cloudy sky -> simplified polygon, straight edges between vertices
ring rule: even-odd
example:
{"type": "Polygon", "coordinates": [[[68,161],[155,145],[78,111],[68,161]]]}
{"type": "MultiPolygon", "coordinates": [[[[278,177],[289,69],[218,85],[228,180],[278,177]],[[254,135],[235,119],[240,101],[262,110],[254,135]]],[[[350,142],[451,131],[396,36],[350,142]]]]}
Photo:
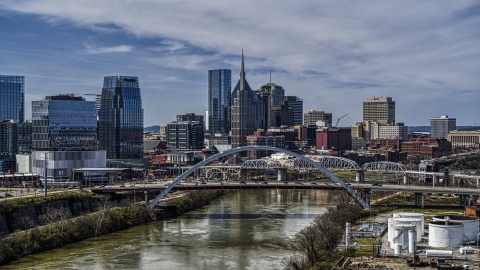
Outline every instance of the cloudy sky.
{"type": "Polygon", "coordinates": [[[203,115],[207,107],[207,73],[209,69],[232,69],[232,86],[238,81],[242,47],[245,53],[246,75],[250,85],[256,89],[269,81],[269,71],[272,70],[272,82],[285,87],[287,95],[295,95],[304,99],[304,111],[319,109],[333,113],[333,119],[348,114],[339,125],[346,126],[362,120],[362,103],[367,97],[390,96],[396,101],[396,121],[411,125],[429,125],[431,118],[446,114],[457,119],[457,125],[480,125],[480,1],[293,1],[257,0],[231,1],[214,0],[202,1],[167,0],[88,0],[76,1],[54,0],[0,0],[0,75],[24,75],[26,79],[26,116],[31,117],[31,101],[62,93],[84,94],[101,92],[104,76],[126,75],[139,77],[145,113],[145,125],[163,125],[175,119],[175,115],[192,112],[203,115]]]}

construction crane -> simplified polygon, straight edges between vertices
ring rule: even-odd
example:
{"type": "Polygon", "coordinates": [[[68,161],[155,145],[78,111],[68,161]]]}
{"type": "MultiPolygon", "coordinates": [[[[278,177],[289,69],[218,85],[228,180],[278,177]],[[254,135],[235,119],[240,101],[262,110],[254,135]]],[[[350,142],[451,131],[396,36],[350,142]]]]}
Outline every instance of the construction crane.
{"type": "Polygon", "coordinates": [[[345,117],[349,115],[347,114],[346,114],[342,116],[338,118],[338,119],[334,127],[337,127],[340,120],[345,117]]]}

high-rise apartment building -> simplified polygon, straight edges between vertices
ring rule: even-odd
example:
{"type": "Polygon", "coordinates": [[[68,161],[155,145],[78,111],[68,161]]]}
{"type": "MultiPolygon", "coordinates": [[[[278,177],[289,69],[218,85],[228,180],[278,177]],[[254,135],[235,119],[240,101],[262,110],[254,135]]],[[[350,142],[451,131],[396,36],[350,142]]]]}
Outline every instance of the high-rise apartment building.
{"type": "Polygon", "coordinates": [[[69,178],[73,169],[85,167],[94,168],[106,167],[105,151],[98,151],[97,128],[97,115],[96,102],[92,101],[87,101],[81,97],[76,97],[72,94],[64,94],[66,95],[48,96],[41,100],[32,102],[32,167],[33,173],[47,177],[48,181],[63,181],[69,178]]]}
{"type": "Polygon", "coordinates": [[[22,123],[26,120],[24,118],[25,96],[25,90],[24,83],[25,81],[23,76],[14,76],[0,75],[0,121],[7,120],[13,120],[18,123],[22,123]]]}
{"type": "Polygon", "coordinates": [[[456,118],[449,118],[448,115],[443,115],[439,118],[431,118],[431,125],[430,130],[432,139],[433,138],[447,138],[450,131],[456,130],[456,118]]]}
{"type": "Polygon", "coordinates": [[[294,125],[302,125],[303,123],[303,99],[300,98],[296,96],[285,96],[284,101],[285,105],[292,107],[293,111],[293,121],[294,125]]]}
{"type": "Polygon", "coordinates": [[[108,76],[104,78],[104,84],[102,90],[102,98],[101,107],[99,115],[99,143],[100,149],[105,150],[109,159],[135,159],[143,157],[143,135],[144,115],[138,77],[124,76],[108,76]]]}
{"type": "Polygon", "coordinates": [[[208,124],[207,128],[211,134],[219,133],[222,134],[227,134],[230,130],[231,98],[232,93],[231,88],[231,70],[225,69],[220,69],[216,70],[208,70],[208,124]]]}
{"type": "Polygon", "coordinates": [[[395,101],[393,101],[391,97],[375,97],[373,98],[367,98],[365,102],[363,102],[363,121],[370,121],[377,122],[384,125],[391,125],[395,124],[395,101]]]}
{"type": "Polygon", "coordinates": [[[325,122],[325,126],[331,126],[332,124],[332,115],[331,113],[327,113],[323,111],[319,110],[312,110],[304,114],[304,124],[307,125],[316,125],[317,121],[323,121],[325,122]]]}
{"type": "Polygon", "coordinates": [[[234,91],[236,96],[233,100],[232,112],[231,116],[232,122],[231,121],[232,141],[232,148],[240,147],[246,145],[246,136],[253,134],[254,126],[253,96],[253,93],[247,83],[245,78],[244,65],[244,57],[242,51],[242,59],[240,75],[240,79],[238,85],[238,91],[234,91]]]}
{"type": "Polygon", "coordinates": [[[378,138],[400,139],[407,140],[408,140],[408,126],[405,126],[404,123],[398,123],[394,125],[383,125],[379,126],[378,131],[379,133],[378,138]]]}

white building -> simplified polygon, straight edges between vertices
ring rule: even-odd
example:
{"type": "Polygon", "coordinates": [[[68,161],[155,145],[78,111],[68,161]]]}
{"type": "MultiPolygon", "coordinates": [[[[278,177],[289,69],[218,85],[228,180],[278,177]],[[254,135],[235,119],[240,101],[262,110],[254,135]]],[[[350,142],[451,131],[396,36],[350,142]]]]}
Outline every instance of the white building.
{"type": "Polygon", "coordinates": [[[399,123],[395,125],[385,125],[379,126],[379,131],[378,138],[388,138],[399,139],[403,139],[407,140],[408,138],[408,127],[403,125],[403,123],[399,123]]]}

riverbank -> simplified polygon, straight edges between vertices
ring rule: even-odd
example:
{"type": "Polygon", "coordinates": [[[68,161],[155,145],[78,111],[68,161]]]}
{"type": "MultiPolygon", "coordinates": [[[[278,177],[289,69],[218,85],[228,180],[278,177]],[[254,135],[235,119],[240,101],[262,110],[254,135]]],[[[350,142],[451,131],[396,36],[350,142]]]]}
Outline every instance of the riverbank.
{"type": "MultiPolygon", "coordinates": [[[[0,239],[0,265],[27,255],[40,252],[59,247],[69,243],[76,242],[90,238],[129,228],[147,222],[167,217],[160,213],[153,214],[148,208],[143,205],[130,203],[126,200],[116,201],[112,201],[108,198],[99,196],[96,211],[85,215],[73,217],[69,208],[61,207],[62,203],[57,203],[60,207],[54,209],[53,205],[40,216],[36,217],[42,225],[26,230],[18,230],[14,233],[0,239]]],[[[227,193],[218,189],[214,191],[196,191],[186,192],[184,196],[174,198],[168,201],[169,211],[168,217],[170,218],[187,211],[202,207],[214,199],[227,193]],[[176,212],[171,210],[176,208],[176,212]]],[[[19,219],[29,219],[28,214],[19,219]]],[[[29,218],[33,220],[33,215],[29,218]]],[[[29,208],[28,204],[24,207],[29,208]]]]}

